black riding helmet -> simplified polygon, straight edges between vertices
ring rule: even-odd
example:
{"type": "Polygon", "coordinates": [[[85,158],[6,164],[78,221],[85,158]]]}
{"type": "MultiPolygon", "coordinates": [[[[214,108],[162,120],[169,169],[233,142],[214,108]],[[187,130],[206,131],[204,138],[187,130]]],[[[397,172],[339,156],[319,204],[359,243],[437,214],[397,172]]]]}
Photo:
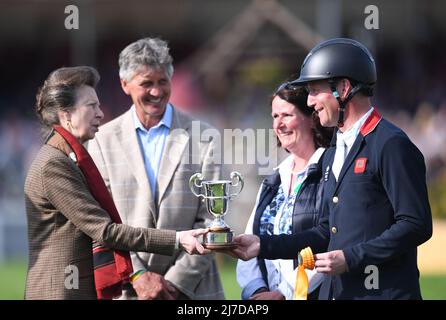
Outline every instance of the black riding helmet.
{"type": "Polygon", "coordinates": [[[371,96],[373,91],[373,86],[376,81],[376,69],[375,62],[371,54],[367,48],[356,40],[345,38],[335,38],[323,42],[319,44],[310,51],[303,62],[299,78],[290,82],[289,85],[302,85],[309,82],[319,80],[328,80],[332,91],[340,106],[338,124],[339,128],[343,125],[344,109],[349,100],[360,90],[371,96]],[[335,80],[340,78],[347,78],[353,81],[354,87],[345,100],[341,101],[336,88],[335,80]]]}

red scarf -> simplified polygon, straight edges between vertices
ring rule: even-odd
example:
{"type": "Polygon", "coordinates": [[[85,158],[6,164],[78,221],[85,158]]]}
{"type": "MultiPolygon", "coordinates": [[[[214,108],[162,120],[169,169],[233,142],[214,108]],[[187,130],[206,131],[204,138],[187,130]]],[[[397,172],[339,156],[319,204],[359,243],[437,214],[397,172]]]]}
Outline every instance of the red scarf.
{"type": "MultiPolygon", "coordinates": [[[[123,283],[129,281],[129,276],[133,271],[131,260],[129,252],[117,250],[112,250],[98,245],[93,248],[94,275],[95,285],[98,299],[110,299],[121,296],[123,283]]],[[[107,212],[114,223],[122,224],[121,220],[112,198],[96,166],[88,152],[78,140],[70,133],[61,126],[55,125],[53,127],[55,131],[60,134],[73,150],[77,160],[77,164],[83,173],[87,181],[91,193],[103,209],[107,212]]]]}

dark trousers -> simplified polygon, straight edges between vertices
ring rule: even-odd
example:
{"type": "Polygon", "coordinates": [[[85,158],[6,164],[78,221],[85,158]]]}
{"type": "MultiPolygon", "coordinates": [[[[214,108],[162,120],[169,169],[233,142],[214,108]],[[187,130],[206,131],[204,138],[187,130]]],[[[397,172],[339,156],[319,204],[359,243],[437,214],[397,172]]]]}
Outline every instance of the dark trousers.
{"type": "Polygon", "coordinates": [[[308,300],[318,300],[320,288],[321,286],[319,285],[314,291],[308,294],[307,299],[308,300]]]}

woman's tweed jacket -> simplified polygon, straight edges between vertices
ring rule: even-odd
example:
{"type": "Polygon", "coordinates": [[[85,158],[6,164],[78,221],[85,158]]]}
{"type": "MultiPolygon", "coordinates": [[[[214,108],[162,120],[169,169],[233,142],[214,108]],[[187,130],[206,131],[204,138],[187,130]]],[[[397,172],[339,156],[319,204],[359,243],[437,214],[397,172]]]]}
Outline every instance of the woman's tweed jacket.
{"type": "Polygon", "coordinates": [[[144,251],[168,255],[174,254],[175,240],[175,231],[138,228],[133,228],[126,225],[113,223],[107,213],[99,205],[90,193],[85,179],[81,171],[74,162],[61,151],[48,145],[44,145],[39,152],[29,169],[24,188],[28,224],[29,262],[25,295],[25,299],[96,299],[93,274],[92,242],[97,241],[108,247],[123,250],[144,251]]]}

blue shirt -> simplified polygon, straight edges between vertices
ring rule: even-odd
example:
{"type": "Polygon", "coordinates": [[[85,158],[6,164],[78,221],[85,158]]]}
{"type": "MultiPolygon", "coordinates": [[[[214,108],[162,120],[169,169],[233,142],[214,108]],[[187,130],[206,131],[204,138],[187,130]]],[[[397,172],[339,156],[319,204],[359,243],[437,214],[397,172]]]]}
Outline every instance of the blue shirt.
{"type": "Polygon", "coordinates": [[[140,121],[136,113],[134,104],[131,109],[134,124],[143,158],[146,171],[153,198],[155,198],[156,190],[156,184],[157,176],[165,144],[170,131],[173,117],[173,110],[172,105],[168,104],[161,120],[157,125],[147,130],[140,121]]]}

